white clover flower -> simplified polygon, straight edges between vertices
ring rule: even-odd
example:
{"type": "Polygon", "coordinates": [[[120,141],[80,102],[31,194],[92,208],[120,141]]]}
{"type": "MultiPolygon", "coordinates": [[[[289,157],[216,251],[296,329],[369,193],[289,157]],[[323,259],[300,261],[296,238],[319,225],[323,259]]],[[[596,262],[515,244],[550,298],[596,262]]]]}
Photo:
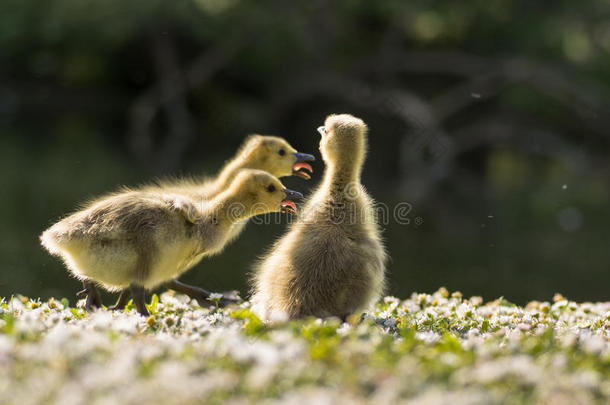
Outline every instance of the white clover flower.
{"type": "Polygon", "coordinates": [[[223,294],[217,293],[211,293],[208,298],[209,300],[214,302],[218,302],[223,298],[223,294]]]}
{"type": "Polygon", "coordinates": [[[441,336],[441,335],[435,332],[429,331],[427,332],[417,332],[415,335],[416,339],[417,339],[429,344],[434,343],[440,340],[441,336]]]}

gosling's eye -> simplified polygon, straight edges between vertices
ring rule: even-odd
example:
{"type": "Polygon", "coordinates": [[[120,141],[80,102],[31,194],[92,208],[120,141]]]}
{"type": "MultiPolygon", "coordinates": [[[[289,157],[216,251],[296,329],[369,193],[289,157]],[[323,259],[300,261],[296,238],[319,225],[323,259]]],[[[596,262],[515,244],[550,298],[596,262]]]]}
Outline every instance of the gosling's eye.
{"type": "Polygon", "coordinates": [[[278,152],[280,156],[284,156],[286,152],[285,151],[284,149],[280,149],[278,152]]]}
{"type": "Polygon", "coordinates": [[[273,193],[276,189],[276,187],[272,184],[268,186],[267,189],[268,192],[273,193]]]}

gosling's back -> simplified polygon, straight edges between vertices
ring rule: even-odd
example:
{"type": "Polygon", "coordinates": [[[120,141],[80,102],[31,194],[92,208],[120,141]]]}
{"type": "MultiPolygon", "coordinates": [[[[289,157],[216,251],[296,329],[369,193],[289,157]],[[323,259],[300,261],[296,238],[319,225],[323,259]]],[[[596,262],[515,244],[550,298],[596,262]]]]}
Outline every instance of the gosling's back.
{"type": "Polygon", "coordinates": [[[324,199],[317,194],[307,208],[303,222],[298,224],[275,245],[270,256],[261,263],[255,281],[255,292],[254,301],[263,317],[273,317],[273,313],[285,313],[291,318],[310,316],[324,317],[333,316],[341,317],[357,312],[381,295],[384,287],[384,271],[386,257],[377,228],[371,220],[373,215],[368,197],[361,191],[358,197],[350,201],[339,198],[324,199]]]}

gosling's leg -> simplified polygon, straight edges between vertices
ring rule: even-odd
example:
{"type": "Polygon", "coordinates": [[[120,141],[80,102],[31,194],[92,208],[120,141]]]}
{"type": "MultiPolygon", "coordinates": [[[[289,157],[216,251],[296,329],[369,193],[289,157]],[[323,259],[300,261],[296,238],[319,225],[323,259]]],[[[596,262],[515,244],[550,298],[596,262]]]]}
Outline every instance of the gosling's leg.
{"type": "Polygon", "coordinates": [[[126,306],[129,301],[131,294],[131,292],[129,288],[125,288],[127,289],[122,290],[115,304],[109,307],[108,308],[108,309],[113,310],[123,310],[126,306]]]}
{"type": "Polygon", "coordinates": [[[97,308],[100,308],[102,305],[101,297],[94,283],[90,281],[86,280],[83,283],[83,289],[77,293],[77,297],[86,299],[85,303],[85,307],[88,312],[91,312],[97,308]]]}
{"type": "Polygon", "coordinates": [[[140,314],[145,316],[149,316],[149,313],[146,307],[145,302],[145,291],[144,287],[133,284],[131,284],[130,287],[132,297],[137,310],[140,314]]]}
{"type": "MultiPolygon", "coordinates": [[[[198,304],[203,307],[209,307],[214,303],[209,300],[210,292],[202,288],[186,284],[174,279],[164,284],[167,288],[186,295],[197,300],[198,304]]],[[[234,304],[242,302],[241,298],[238,296],[239,292],[234,290],[234,291],[223,292],[223,297],[218,301],[218,305],[222,307],[226,306],[230,304],[234,304]]]]}
{"type": "Polygon", "coordinates": [[[202,288],[197,287],[186,284],[178,281],[178,280],[173,279],[165,283],[166,288],[171,289],[177,292],[182,293],[188,296],[197,300],[200,306],[208,306],[212,303],[208,299],[210,295],[210,292],[202,288]]]}

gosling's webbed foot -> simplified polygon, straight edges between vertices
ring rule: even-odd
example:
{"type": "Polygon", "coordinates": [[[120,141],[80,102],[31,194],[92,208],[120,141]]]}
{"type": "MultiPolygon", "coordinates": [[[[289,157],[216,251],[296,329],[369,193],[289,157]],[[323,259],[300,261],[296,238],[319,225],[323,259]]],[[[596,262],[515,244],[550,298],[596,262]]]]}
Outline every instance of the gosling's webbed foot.
{"type": "Polygon", "coordinates": [[[132,297],[137,310],[140,314],[145,316],[149,316],[149,313],[146,307],[145,302],[145,291],[144,287],[133,284],[131,284],[130,287],[132,297]]]}
{"type": "Polygon", "coordinates": [[[226,291],[222,293],[222,297],[218,302],[218,306],[220,307],[224,307],[233,304],[238,304],[243,302],[243,300],[239,295],[239,291],[235,290],[230,290],[232,291],[226,291]]]}
{"type": "Polygon", "coordinates": [[[76,294],[78,298],[85,298],[85,308],[89,313],[102,306],[102,302],[101,297],[97,288],[93,282],[89,281],[83,281],[83,289],[76,294]]]}
{"type": "MultiPolygon", "coordinates": [[[[214,301],[210,299],[210,292],[202,288],[186,284],[174,279],[169,281],[165,285],[167,288],[186,295],[196,300],[201,307],[209,307],[215,305],[214,301]]],[[[218,300],[217,305],[221,307],[227,306],[227,305],[240,303],[243,301],[239,296],[239,292],[235,290],[222,293],[223,296],[218,300]]]]}
{"type": "Polygon", "coordinates": [[[110,310],[124,310],[126,306],[129,301],[131,294],[131,292],[129,288],[125,288],[127,289],[122,290],[115,304],[107,308],[110,310]]]}

